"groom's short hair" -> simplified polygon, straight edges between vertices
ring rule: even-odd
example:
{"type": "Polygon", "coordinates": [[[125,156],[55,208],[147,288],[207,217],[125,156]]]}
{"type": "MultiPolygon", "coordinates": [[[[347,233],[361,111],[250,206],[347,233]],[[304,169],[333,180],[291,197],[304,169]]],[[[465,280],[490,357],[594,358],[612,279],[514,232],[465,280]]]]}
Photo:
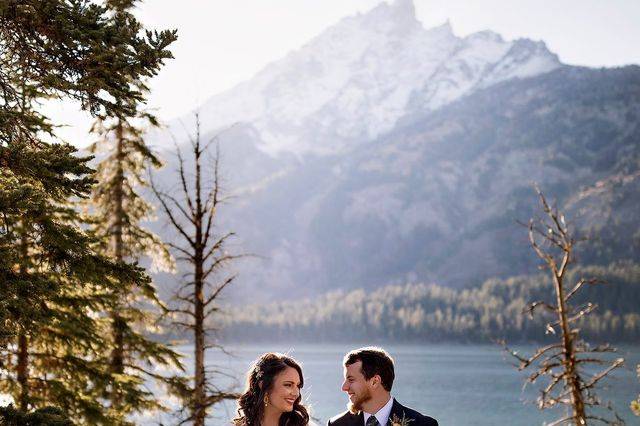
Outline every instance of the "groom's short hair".
{"type": "Polygon", "coordinates": [[[380,376],[382,385],[385,390],[391,391],[395,376],[394,371],[394,362],[392,358],[384,349],[376,347],[365,347],[353,350],[346,354],[344,358],[344,365],[347,366],[360,361],[362,365],[361,369],[365,379],[369,380],[376,374],[380,376]]]}

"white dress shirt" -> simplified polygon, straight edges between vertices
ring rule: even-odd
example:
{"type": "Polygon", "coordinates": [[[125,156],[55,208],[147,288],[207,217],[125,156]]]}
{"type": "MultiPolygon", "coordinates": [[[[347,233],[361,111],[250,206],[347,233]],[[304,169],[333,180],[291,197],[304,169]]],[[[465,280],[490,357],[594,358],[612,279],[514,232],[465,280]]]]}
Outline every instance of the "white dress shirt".
{"type": "Polygon", "coordinates": [[[386,426],[390,415],[393,404],[393,397],[390,397],[389,400],[377,413],[371,414],[363,411],[364,417],[364,425],[366,426],[367,421],[373,414],[376,418],[381,426],[386,426]]]}

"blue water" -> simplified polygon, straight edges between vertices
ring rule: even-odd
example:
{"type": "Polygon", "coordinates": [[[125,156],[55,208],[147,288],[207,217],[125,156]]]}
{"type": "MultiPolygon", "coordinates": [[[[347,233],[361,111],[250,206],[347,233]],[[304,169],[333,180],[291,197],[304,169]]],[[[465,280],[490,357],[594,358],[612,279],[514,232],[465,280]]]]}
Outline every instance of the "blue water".
{"type": "MultiPolygon", "coordinates": [[[[562,412],[543,413],[534,406],[538,386],[529,385],[523,390],[525,374],[516,370],[498,346],[437,344],[439,345],[389,345],[385,347],[396,360],[396,377],[392,393],[400,402],[437,419],[442,426],[472,425],[477,426],[493,426],[498,425],[521,426],[541,425],[558,417],[562,412]]],[[[302,363],[305,379],[303,394],[317,423],[325,425],[328,418],[344,410],[347,398],[340,388],[342,381],[342,357],[352,346],[343,345],[276,344],[256,346],[228,346],[233,356],[212,352],[208,358],[208,365],[215,366],[232,377],[218,376],[218,383],[242,388],[245,373],[252,361],[265,351],[287,352],[302,363]]],[[[621,347],[619,355],[628,359],[627,367],[617,371],[604,383],[609,387],[599,392],[602,399],[612,401],[617,412],[631,425],[640,425],[640,418],[633,416],[628,405],[640,392],[640,383],[634,369],[640,361],[640,346],[621,347]]],[[[235,412],[235,404],[230,401],[214,408],[208,425],[227,425],[235,412]]]]}

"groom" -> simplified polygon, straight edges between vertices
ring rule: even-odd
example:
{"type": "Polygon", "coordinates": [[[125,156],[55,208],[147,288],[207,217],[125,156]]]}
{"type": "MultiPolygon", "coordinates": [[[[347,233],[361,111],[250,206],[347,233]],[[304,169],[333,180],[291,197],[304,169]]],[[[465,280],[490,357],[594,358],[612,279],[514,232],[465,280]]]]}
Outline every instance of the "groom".
{"type": "Polygon", "coordinates": [[[328,426],[438,426],[438,422],[433,418],[425,416],[410,408],[405,407],[392,398],[390,393],[392,388],[394,377],[394,362],[387,352],[380,348],[372,347],[366,347],[351,351],[344,356],[344,375],[345,379],[342,385],[342,390],[348,393],[349,397],[348,411],[329,420],[328,426]]]}

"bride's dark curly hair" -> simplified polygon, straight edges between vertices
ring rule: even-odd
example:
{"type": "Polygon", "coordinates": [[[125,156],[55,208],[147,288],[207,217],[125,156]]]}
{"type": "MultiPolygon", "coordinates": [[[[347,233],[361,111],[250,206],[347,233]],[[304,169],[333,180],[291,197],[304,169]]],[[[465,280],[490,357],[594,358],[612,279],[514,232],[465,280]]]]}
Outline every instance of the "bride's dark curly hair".
{"type": "MultiPolygon", "coordinates": [[[[235,426],[259,426],[264,413],[264,397],[271,390],[276,376],[290,366],[298,372],[300,379],[300,388],[304,382],[301,366],[292,358],[286,355],[278,353],[265,353],[255,361],[248,374],[247,381],[247,388],[238,400],[238,416],[233,420],[235,426]]],[[[292,412],[284,412],[280,417],[279,426],[307,426],[309,421],[309,415],[306,408],[301,403],[301,394],[294,403],[292,412]]]]}

